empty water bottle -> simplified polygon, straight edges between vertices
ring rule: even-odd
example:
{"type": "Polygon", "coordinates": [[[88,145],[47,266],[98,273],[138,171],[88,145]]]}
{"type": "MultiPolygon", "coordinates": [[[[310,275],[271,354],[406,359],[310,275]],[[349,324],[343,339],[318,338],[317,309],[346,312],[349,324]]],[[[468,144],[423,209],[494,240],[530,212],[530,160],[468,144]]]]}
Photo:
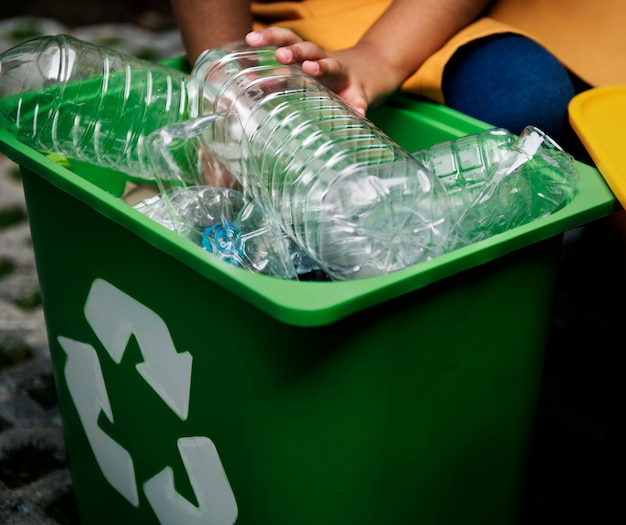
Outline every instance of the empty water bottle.
{"type": "Polygon", "coordinates": [[[533,126],[528,126],[518,137],[506,130],[495,128],[435,145],[430,148],[413,153],[414,157],[432,170],[442,181],[451,199],[450,217],[451,221],[449,249],[462,247],[548,215],[567,204],[577,188],[579,177],[574,159],[549,137],[533,126]]]}
{"type": "Polygon", "coordinates": [[[289,257],[287,238],[277,226],[271,222],[270,216],[260,207],[246,200],[242,193],[232,189],[203,186],[193,186],[172,190],[134,206],[137,210],[202,247],[210,254],[233,265],[255,273],[261,273],[285,279],[297,279],[297,272],[289,257]]]}
{"type": "Polygon", "coordinates": [[[493,128],[480,133],[476,133],[464,136],[457,139],[438,143],[429,148],[413,152],[413,157],[433,172],[442,182],[450,198],[450,223],[455,225],[459,218],[472,203],[490,180],[493,168],[504,156],[516,139],[515,135],[507,130],[500,128],[493,128]]]}
{"type": "Polygon", "coordinates": [[[344,101],[296,66],[283,66],[276,61],[274,48],[250,48],[242,44],[233,44],[224,48],[210,50],[199,58],[192,74],[204,91],[200,111],[204,113],[226,112],[238,116],[218,136],[208,137],[204,145],[223,161],[240,181],[246,193],[272,210],[285,231],[334,279],[351,279],[379,275],[401,269],[433,257],[443,252],[447,238],[448,197],[440,181],[376,127],[347,106],[344,101]],[[246,144],[247,163],[241,163],[242,144],[246,144]]]}
{"type": "Polygon", "coordinates": [[[168,67],[147,61],[65,35],[36,38],[22,43],[0,54],[0,117],[5,127],[11,131],[21,140],[37,150],[62,154],[71,159],[81,160],[129,174],[132,178],[153,179],[144,145],[144,138],[151,132],[170,122],[178,121],[197,115],[198,91],[188,75],[168,67]]]}
{"type": "Polygon", "coordinates": [[[258,203],[249,200],[233,186],[232,176],[225,167],[206,150],[200,139],[215,130],[215,124],[223,122],[226,117],[220,114],[211,114],[160,128],[147,137],[146,145],[160,192],[158,197],[135,206],[139,211],[204,248],[207,252],[234,265],[252,272],[293,280],[298,277],[289,240],[272,216],[258,203]]]}
{"type": "Polygon", "coordinates": [[[451,248],[463,246],[509,230],[513,228],[550,215],[568,203],[577,189],[580,177],[574,158],[566,152],[550,137],[534,126],[527,126],[501,159],[491,167],[488,182],[452,227],[451,248]]]}

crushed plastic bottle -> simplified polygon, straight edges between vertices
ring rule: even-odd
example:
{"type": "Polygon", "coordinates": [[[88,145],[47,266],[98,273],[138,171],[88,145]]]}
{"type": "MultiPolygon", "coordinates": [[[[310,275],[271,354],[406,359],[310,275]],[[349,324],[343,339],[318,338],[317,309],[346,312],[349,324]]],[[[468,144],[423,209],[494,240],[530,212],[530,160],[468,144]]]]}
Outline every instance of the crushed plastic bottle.
{"type": "Polygon", "coordinates": [[[186,74],[169,67],[144,60],[65,35],[35,37],[0,54],[0,118],[4,126],[11,131],[23,142],[40,151],[52,152],[122,172],[133,178],[152,180],[152,175],[143,142],[149,133],[169,123],[197,116],[198,89],[186,74]]]}
{"type": "Polygon", "coordinates": [[[507,130],[500,128],[492,128],[479,133],[475,133],[461,137],[457,139],[438,143],[428,148],[412,153],[413,157],[424,165],[436,175],[443,184],[450,199],[450,224],[456,224],[461,216],[489,182],[493,166],[502,159],[516,139],[515,135],[507,130]]]}
{"type": "Polygon", "coordinates": [[[229,171],[205,149],[200,139],[217,124],[224,120],[224,115],[212,114],[192,120],[165,126],[152,133],[146,140],[147,149],[160,191],[159,196],[140,203],[134,207],[151,218],[200,246],[213,255],[245,270],[286,279],[297,279],[299,272],[294,263],[294,251],[288,238],[269,212],[259,203],[249,200],[240,191],[229,171]]]}
{"type": "Polygon", "coordinates": [[[242,193],[232,189],[207,186],[181,188],[150,198],[135,205],[135,209],[200,246],[213,256],[235,266],[254,273],[259,273],[285,279],[298,279],[297,271],[290,261],[288,240],[281,230],[270,220],[268,215],[263,209],[251,202],[247,201],[242,193]]]}
{"type": "Polygon", "coordinates": [[[345,102],[296,66],[283,66],[276,61],[274,48],[250,48],[241,43],[210,51],[199,57],[192,74],[204,91],[200,109],[202,113],[226,112],[237,117],[226,119],[230,124],[214,130],[213,136],[205,137],[205,147],[221,160],[239,180],[245,193],[271,210],[285,231],[332,279],[341,280],[375,276],[402,269],[441,254],[447,241],[448,198],[442,185],[431,173],[372,124],[348,107],[345,102]],[[247,144],[243,163],[240,150],[243,143],[247,144]]]}
{"type": "Polygon", "coordinates": [[[450,215],[451,225],[448,251],[471,244],[554,213],[570,201],[578,186],[579,174],[574,159],[547,135],[534,126],[527,126],[518,137],[506,130],[497,128],[435,145],[428,149],[414,152],[413,156],[433,171],[442,181],[451,199],[450,215]]]}
{"type": "Polygon", "coordinates": [[[569,202],[578,187],[580,176],[573,157],[566,152],[551,138],[534,126],[527,126],[501,160],[492,167],[489,182],[467,208],[451,229],[450,249],[468,245],[552,214],[569,202]]]}

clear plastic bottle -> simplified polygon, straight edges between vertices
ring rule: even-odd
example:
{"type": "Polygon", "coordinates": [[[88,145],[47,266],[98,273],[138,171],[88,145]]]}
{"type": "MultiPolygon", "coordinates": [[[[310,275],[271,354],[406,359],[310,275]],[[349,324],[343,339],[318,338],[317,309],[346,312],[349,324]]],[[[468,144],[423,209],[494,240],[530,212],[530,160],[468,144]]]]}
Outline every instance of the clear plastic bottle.
{"type": "MultiPolygon", "coordinates": [[[[220,140],[219,130],[229,123],[227,116],[222,114],[210,114],[160,128],[147,137],[146,144],[160,193],[158,197],[142,202],[135,206],[139,211],[204,248],[211,254],[243,269],[285,279],[295,279],[316,269],[308,264],[300,249],[292,243],[270,213],[258,202],[247,199],[226,167],[203,146],[203,139],[209,138],[209,143],[220,140]]],[[[234,151],[240,159],[245,158],[245,144],[234,151]]]]}
{"type": "Polygon", "coordinates": [[[452,227],[451,248],[459,247],[474,243],[513,228],[550,215],[568,203],[577,190],[580,177],[574,158],[566,152],[550,137],[534,126],[527,126],[500,160],[491,167],[488,182],[452,227]]]}
{"type": "Polygon", "coordinates": [[[488,183],[491,177],[493,168],[506,154],[516,139],[515,135],[507,130],[500,128],[492,128],[483,132],[470,134],[456,139],[435,144],[429,148],[417,151],[412,153],[413,157],[422,163],[436,175],[443,184],[450,198],[450,221],[453,226],[465,211],[473,202],[488,183]]]}
{"type": "Polygon", "coordinates": [[[435,145],[430,148],[413,153],[414,157],[433,171],[442,181],[451,199],[450,215],[451,219],[449,250],[471,244],[551,214],[567,204],[576,191],[579,181],[579,175],[574,159],[546,134],[534,126],[527,126],[518,137],[506,130],[496,128],[435,145]]]}
{"type": "Polygon", "coordinates": [[[37,150],[62,154],[67,157],[118,170],[138,179],[153,179],[143,142],[148,134],[168,123],[183,120],[197,115],[198,90],[188,75],[168,67],[147,61],[65,35],[36,38],[22,43],[0,54],[0,118],[5,126],[21,140],[37,150]]]}
{"type": "Polygon", "coordinates": [[[261,273],[285,279],[298,279],[297,270],[289,257],[288,240],[284,234],[271,220],[269,215],[259,206],[246,200],[243,194],[234,189],[205,186],[192,186],[172,190],[165,194],[161,194],[135,205],[136,209],[161,224],[204,248],[210,254],[233,265],[255,273],[261,273]]]}
{"type": "Polygon", "coordinates": [[[273,211],[282,227],[321,267],[332,279],[351,279],[381,275],[427,260],[443,252],[447,238],[448,197],[440,181],[371,123],[348,107],[344,101],[296,66],[282,66],[274,59],[275,48],[250,48],[241,43],[207,51],[198,60],[192,74],[205,91],[200,103],[202,113],[229,112],[237,116],[219,139],[207,138],[206,147],[223,160],[234,175],[240,178],[244,191],[273,211]],[[234,145],[247,143],[249,162],[245,166],[232,154],[234,145]]]}

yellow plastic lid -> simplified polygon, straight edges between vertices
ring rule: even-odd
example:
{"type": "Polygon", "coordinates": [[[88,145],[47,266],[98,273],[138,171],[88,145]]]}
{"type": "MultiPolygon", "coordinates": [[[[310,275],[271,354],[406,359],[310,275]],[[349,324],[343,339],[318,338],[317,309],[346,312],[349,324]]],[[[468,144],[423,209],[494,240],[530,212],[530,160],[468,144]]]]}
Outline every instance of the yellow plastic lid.
{"type": "Polygon", "coordinates": [[[570,122],[595,163],[599,171],[624,208],[626,205],[626,86],[619,85],[594,88],[575,96],[570,103],[569,108],[570,122]]]}

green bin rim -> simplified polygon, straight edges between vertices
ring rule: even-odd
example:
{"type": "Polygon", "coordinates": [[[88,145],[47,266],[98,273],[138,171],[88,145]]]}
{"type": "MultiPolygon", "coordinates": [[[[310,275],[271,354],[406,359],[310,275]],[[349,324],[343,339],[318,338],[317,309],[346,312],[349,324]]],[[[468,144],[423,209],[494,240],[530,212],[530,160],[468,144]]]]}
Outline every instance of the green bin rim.
{"type": "MultiPolygon", "coordinates": [[[[203,276],[244,299],[269,315],[285,323],[297,326],[321,326],[335,322],[356,312],[424,287],[441,279],[488,262],[529,245],[546,239],[605,216],[620,208],[618,202],[600,174],[595,168],[578,162],[582,181],[574,198],[566,207],[552,215],[406,269],[378,277],[343,282],[297,282],[251,273],[209,256],[205,250],[143,215],[116,197],[22,143],[5,129],[0,129],[0,150],[21,167],[38,175],[54,186],[78,199],[99,213],[137,235],[139,242],[145,241],[174,257],[203,276]]],[[[423,99],[399,94],[388,102],[388,106],[410,111],[421,121],[435,123],[440,129],[447,128],[454,137],[478,132],[487,127],[484,123],[440,105],[423,99]]],[[[54,213],[54,203],[50,203],[50,213],[54,213]]]]}

